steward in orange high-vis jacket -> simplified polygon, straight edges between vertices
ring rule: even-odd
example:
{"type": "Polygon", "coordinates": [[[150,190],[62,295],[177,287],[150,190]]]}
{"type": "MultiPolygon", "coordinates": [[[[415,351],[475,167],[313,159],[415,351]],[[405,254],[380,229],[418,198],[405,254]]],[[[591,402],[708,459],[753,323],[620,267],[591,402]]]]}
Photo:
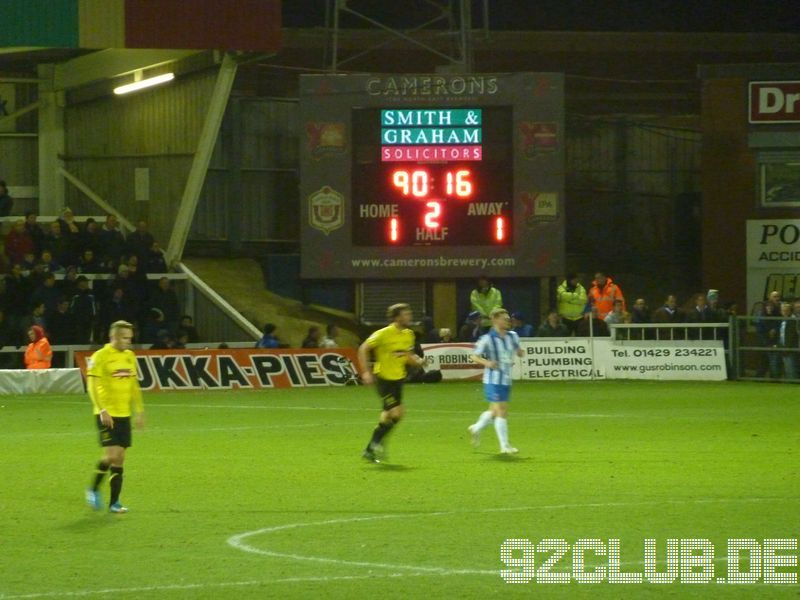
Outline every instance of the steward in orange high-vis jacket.
{"type": "Polygon", "coordinates": [[[24,360],[26,369],[47,369],[51,367],[52,357],[52,351],[49,342],[45,336],[43,328],[34,324],[28,331],[28,335],[31,342],[27,347],[24,357],[24,360]]]}
{"type": "Polygon", "coordinates": [[[603,320],[607,314],[613,311],[614,300],[622,300],[623,304],[623,311],[626,310],[625,300],[621,290],[605,273],[598,272],[588,293],[590,304],[597,308],[597,315],[599,319],[603,320]]]}

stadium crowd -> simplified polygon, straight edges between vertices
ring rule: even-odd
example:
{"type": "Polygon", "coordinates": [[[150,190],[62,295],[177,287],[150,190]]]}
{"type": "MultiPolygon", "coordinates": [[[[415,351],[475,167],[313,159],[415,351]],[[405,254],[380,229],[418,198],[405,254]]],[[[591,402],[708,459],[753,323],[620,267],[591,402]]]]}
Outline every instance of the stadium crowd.
{"type": "MultiPolygon", "coordinates": [[[[103,343],[109,324],[122,319],[135,324],[139,343],[168,348],[199,340],[190,316],[182,315],[180,302],[171,280],[165,276],[157,280],[148,280],[147,274],[167,274],[169,270],[159,243],[149,231],[147,221],[139,221],[134,231],[125,236],[115,215],[108,215],[102,224],[91,218],[79,222],[67,207],[58,218],[43,226],[38,221],[38,214],[32,210],[13,223],[4,237],[4,250],[0,258],[0,267],[5,275],[0,281],[0,346],[20,347],[28,342],[31,326],[39,327],[52,345],[103,343]]],[[[0,368],[14,368],[20,365],[19,357],[12,353],[0,353],[0,368]]]]}

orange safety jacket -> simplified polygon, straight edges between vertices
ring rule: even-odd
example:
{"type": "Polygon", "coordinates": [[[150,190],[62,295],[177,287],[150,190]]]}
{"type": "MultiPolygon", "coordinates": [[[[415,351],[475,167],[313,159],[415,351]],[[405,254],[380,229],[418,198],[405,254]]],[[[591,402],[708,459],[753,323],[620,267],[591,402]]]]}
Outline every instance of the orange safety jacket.
{"type": "Polygon", "coordinates": [[[52,352],[50,344],[45,336],[34,342],[30,343],[27,347],[24,358],[26,369],[47,369],[51,367],[52,357],[52,352]]]}

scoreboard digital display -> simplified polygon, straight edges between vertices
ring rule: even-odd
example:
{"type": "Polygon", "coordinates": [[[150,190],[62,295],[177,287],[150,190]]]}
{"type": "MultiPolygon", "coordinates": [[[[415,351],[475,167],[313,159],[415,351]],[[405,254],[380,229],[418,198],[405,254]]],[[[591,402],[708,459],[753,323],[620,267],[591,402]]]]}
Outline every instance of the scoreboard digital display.
{"type": "Polygon", "coordinates": [[[305,75],[300,77],[300,123],[301,277],[314,279],[473,278],[483,273],[493,278],[514,277],[564,276],[564,124],[563,75],[558,73],[499,74],[305,75]]]}
{"type": "Polygon", "coordinates": [[[481,107],[454,109],[442,108],[422,109],[355,109],[352,118],[352,136],[360,142],[353,155],[351,180],[352,184],[352,241],[354,246],[475,246],[508,245],[513,244],[513,160],[511,154],[511,107],[481,107]]]}

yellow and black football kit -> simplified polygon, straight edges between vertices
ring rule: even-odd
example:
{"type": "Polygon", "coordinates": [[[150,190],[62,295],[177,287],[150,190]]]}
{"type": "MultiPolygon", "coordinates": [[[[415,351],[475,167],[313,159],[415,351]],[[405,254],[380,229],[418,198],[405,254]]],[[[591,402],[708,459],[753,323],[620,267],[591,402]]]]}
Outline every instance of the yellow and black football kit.
{"type": "Polygon", "coordinates": [[[138,381],[138,372],[135,354],[130,350],[119,351],[107,344],[95,353],[87,360],[87,384],[100,434],[101,445],[129,447],[131,443],[131,429],[130,425],[131,407],[138,413],[144,411],[141,391],[138,381]],[[114,426],[110,428],[106,427],[101,423],[99,413],[104,409],[114,420],[114,426]]]}
{"type": "Polygon", "coordinates": [[[413,331],[407,328],[401,329],[392,324],[374,332],[366,341],[367,345],[373,350],[375,357],[373,372],[377,376],[376,388],[383,402],[383,410],[389,410],[402,403],[402,383],[405,379],[407,374],[407,353],[414,351],[415,337],[413,331]]]}

